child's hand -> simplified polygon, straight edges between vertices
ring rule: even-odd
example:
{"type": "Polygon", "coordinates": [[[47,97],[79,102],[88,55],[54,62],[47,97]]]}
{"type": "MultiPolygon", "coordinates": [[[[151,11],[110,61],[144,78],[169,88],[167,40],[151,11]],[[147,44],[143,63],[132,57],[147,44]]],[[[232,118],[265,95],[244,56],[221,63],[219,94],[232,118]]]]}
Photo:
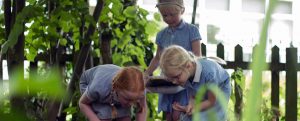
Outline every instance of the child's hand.
{"type": "Polygon", "coordinates": [[[172,104],[172,108],[175,110],[183,112],[186,112],[186,106],[183,106],[178,103],[179,102],[175,102],[172,104]]]}
{"type": "Polygon", "coordinates": [[[194,105],[192,104],[195,104],[190,102],[186,107],[186,111],[185,111],[187,115],[192,115],[193,111],[193,109],[194,105]]]}
{"type": "Polygon", "coordinates": [[[189,103],[186,107],[186,114],[188,115],[192,115],[193,113],[193,108],[195,100],[196,99],[192,97],[189,99],[189,103]]]}
{"type": "Polygon", "coordinates": [[[173,109],[179,111],[184,112],[188,115],[192,115],[193,112],[194,100],[190,100],[188,105],[187,106],[183,106],[178,103],[179,102],[174,102],[172,106],[173,109]]]}

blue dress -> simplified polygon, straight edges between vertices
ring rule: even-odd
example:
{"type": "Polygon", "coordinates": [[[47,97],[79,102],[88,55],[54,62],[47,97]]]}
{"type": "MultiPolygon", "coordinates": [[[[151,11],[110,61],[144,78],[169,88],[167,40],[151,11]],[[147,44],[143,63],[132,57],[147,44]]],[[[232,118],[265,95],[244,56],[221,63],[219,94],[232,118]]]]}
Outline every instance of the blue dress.
{"type": "Polygon", "coordinates": [[[131,109],[127,107],[122,107],[120,103],[117,99],[116,96],[110,96],[115,94],[112,94],[112,80],[113,78],[121,68],[115,65],[109,64],[105,65],[101,65],[97,66],[85,71],[82,75],[80,79],[80,91],[82,95],[85,91],[86,93],[88,98],[93,102],[91,106],[94,112],[95,112],[99,119],[111,119],[112,117],[112,109],[110,104],[113,102],[117,110],[117,116],[114,118],[118,118],[126,116],[130,116],[131,112],[131,109]]]}
{"type": "MultiPolygon", "coordinates": [[[[192,51],[192,42],[195,41],[200,41],[201,39],[200,33],[198,28],[195,26],[191,24],[189,24],[182,20],[179,26],[173,30],[171,28],[167,27],[160,31],[157,35],[156,39],[156,43],[162,50],[167,47],[171,45],[177,45],[181,46],[188,51],[192,51]]],[[[182,105],[187,105],[188,103],[188,96],[186,90],[181,91],[175,94],[161,94],[159,95],[159,99],[158,112],[162,111],[167,112],[171,112],[172,110],[172,105],[174,101],[178,102],[182,105]]]]}

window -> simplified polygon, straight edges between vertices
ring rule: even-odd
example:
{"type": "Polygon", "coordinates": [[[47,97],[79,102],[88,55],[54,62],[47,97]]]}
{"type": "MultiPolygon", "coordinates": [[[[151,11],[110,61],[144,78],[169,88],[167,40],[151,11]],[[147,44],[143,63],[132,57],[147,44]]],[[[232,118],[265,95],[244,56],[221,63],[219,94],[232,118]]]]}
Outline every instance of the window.
{"type": "Polygon", "coordinates": [[[269,32],[270,38],[270,44],[272,45],[276,45],[280,47],[280,46],[284,48],[288,47],[292,44],[291,41],[293,40],[292,35],[292,28],[293,24],[292,21],[288,20],[274,20],[271,22],[270,29],[270,34],[269,32]]]}
{"type": "Polygon", "coordinates": [[[208,0],[204,1],[207,3],[205,3],[206,9],[219,10],[223,10],[228,11],[229,9],[229,0],[208,0]]]}
{"type": "Polygon", "coordinates": [[[261,13],[265,13],[265,0],[242,0],[242,10],[245,12],[250,12],[261,13]]]}
{"type": "Polygon", "coordinates": [[[274,11],[274,13],[288,14],[292,14],[292,6],[293,8],[292,3],[291,1],[278,1],[277,6],[274,11]]]}

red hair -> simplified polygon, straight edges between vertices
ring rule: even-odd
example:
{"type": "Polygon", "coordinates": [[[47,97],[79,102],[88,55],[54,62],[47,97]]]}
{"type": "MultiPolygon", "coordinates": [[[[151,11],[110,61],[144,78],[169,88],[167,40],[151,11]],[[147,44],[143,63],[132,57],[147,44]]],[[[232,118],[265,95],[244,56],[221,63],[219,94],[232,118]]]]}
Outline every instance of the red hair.
{"type": "MultiPolygon", "coordinates": [[[[143,75],[142,71],[135,67],[131,66],[132,67],[125,67],[119,71],[113,79],[112,84],[112,86],[113,90],[118,91],[122,91],[124,90],[136,93],[144,93],[145,88],[144,85],[143,75]]],[[[116,108],[113,105],[112,107],[112,117],[114,118],[117,114],[116,108]]],[[[136,103],[138,110],[138,112],[142,111],[144,109],[139,102],[136,103]]]]}
{"type": "Polygon", "coordinates": [[[144,84],[143,75],[142,71],[135,67],[131,66],[132,67],[125,67],[119,71],[115,77],[114,76],[113,83],[113,89],[118,90],[126,90],[132,92],[143,92],[145,89],[144,84]]]}

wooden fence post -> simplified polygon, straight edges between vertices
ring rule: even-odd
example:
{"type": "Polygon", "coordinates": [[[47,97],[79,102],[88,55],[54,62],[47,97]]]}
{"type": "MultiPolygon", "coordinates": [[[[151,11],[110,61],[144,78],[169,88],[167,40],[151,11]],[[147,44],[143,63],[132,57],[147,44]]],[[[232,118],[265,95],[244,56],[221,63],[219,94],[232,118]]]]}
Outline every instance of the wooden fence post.
{"type": "Polygon", "coordinates": [[[202,56],[206,56],[206,45],[202,43],[201,46],[201,50],[202,56]]]}
{"type": "MultiPolygon", "coordinates": [[[[279,74],[280,70],[277,68],[271,68],[271,102],[272,108],[274,115],[274,117],[273,118],[277,120],[275,121],[279,121],[279,74]]],[[[276,46],[275,45],[272,49],[271,61],[271,65],[269,66],[275,67],[279,67],[279,48],[276,46]]]]}
{"type": "Polygon", "coordinates": [[[224,59],[224,45],[220,43],[217,45],[217,57],[219,57],[223,59],[224,59]]]}
{"type": "MultiPolygon", "coordinates": [[[[242,109],[243,95],[243,91],[241,87],[235,82],[234,83],[234,89],[236,101],[234,105],[234,109],[236,118],[239,120],[240,120],[242,113],[242,109]]],[[[240,65],[243,61],[243,50],[241,46],[239,45],[238,44],[235,48],[235,56],[234,54],[235,61],[236,63],[240,63],[240,65]]],[[[237,70],[237,68],[234,69],[237,70]]]]}
{"type": "Polygon", "coordinates": [[[285,104],[286,108],[285,113],[286,117],[286,121],[297,121],[297,48],[287,48],[286,51],[286,102],[285,104]]]}

